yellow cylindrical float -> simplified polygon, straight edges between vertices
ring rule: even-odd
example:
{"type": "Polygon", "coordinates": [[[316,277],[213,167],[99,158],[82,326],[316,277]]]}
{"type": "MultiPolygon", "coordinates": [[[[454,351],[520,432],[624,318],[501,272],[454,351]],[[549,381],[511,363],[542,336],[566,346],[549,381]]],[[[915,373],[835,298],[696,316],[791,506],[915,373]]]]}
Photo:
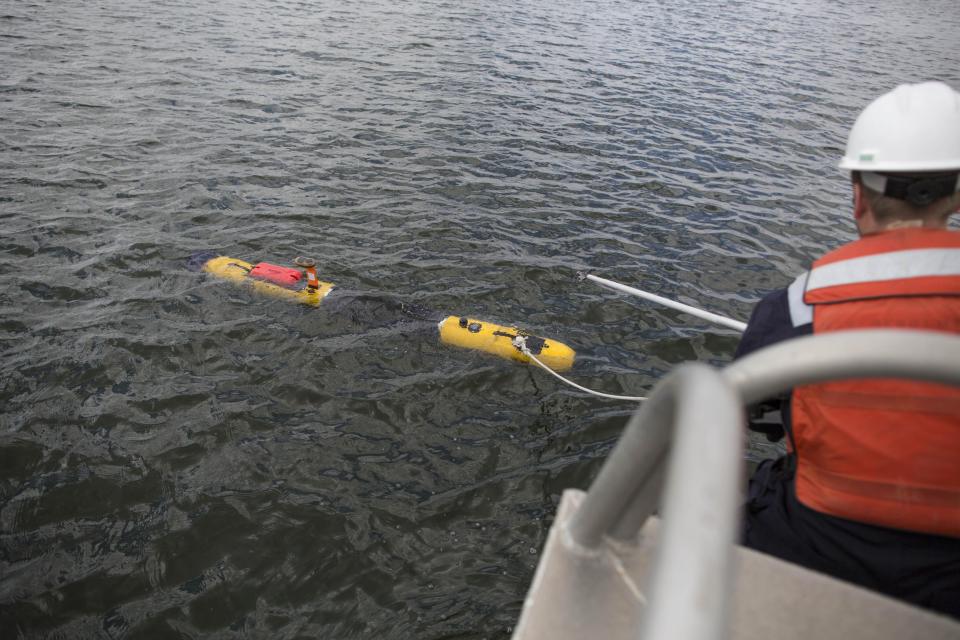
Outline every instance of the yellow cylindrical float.
{"type": "Polygon", "coordinates": [[[312,306],[318,306],[334,287],[332,283],[320,281],[316,281],[317,287],[289,288],[259,279],[251,275],[257,265],[241,260],[225,256],[218,256],[210,259],[203,264],[203,270],[217,277],[252,287],[254,292],[289,301],[312,306]]]}
{"type": "Polygon", "coordinates": [[[531,335],[514,327],[509,327],[462,316],[448,316],[438,323],[441,343],[477,350],[524,363],[530,363],[530,358],[514,346],[513,339],[520,335],[526,338],[527,349],[545,365],[556,371],[565,371],[572,367],[575,357],[574,350],[560,342],[531,335]]]}

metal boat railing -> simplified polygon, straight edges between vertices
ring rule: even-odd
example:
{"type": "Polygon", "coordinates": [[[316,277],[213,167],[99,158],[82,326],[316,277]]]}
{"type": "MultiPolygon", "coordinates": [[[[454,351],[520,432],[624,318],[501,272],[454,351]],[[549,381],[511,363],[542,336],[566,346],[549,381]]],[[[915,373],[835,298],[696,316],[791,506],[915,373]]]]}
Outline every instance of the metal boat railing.
{"type": "Polygon", "coordinates": [[[725,639],[729,630],[730,595],[734,590],[734,548],[739,537],[745,405],[768,398],[798,385],[848,378],[901,378],[960,385],[960,338],[944,333],[892,330],[864,330],[809,336],[774,345],[718,370],[702,364],[683,364],[655,388],[648,401],[635,413],[590,489],[572,514],[558,514],[513,638],[570,638],[587,636],[682,640],[725,639]],[[641,528],[658,507],[662,520],[650,562],[636,561],[633,573],[641,566],[645,588],[638,587],[629,566],[631,550],[643,547],[641,528]],[[577,608],[593,606],[599,613],[577,608]]]}

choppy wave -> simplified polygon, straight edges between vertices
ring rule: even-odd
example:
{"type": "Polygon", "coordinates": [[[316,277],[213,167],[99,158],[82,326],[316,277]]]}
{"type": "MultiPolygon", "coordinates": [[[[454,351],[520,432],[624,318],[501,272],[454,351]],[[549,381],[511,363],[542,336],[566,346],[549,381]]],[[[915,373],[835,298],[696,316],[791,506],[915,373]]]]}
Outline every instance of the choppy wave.
{"type": "MultiPolygon", "coordinates": [[[[589,270],[741,319],[761,293],[784,284],[813,257],[853,235],[846,184],[835,168],[848,125],[866,101],[900,82],[936,78],[960,84],[953,40],[960,18],[952,2],[870,4],[750,2],[572,2],[471,5],[435,0],[350,6],[282,0],[107,2],[19,3],[0,15],[0,350],[0,636],[34,637],[504,637],[515,621],[561,490],[587,486],[632,408],[583,398],[528,368],[438,345],[431,310],[519,323],[578,348],[577,380],[608,392],[641,393],[674,364],[692,358],[720,364],[731,356],[737,337],[662,309],[635,304],[578,282],[576,272],[589,270]],[[318,311],[258,299],[186,269],[188,256],[205,249],[283,263],[300,254],[315,256],[338,289],[318,311]]],[[[769,454],[756,442],[750,457],[769,454]]]]}

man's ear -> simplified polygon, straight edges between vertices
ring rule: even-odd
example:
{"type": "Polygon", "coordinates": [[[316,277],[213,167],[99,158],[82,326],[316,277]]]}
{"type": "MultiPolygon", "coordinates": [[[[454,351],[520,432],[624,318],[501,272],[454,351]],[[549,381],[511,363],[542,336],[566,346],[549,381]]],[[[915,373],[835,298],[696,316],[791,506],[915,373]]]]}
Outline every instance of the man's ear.
{"type": "Polygon", "coordinates": [[[867,200],[863,192],[862,184],[858,182],[854,182],[852,185],[853,191],[853,215],[855,220],[859,221],[865,216],[868,211],[868,205],[867,200]]]}

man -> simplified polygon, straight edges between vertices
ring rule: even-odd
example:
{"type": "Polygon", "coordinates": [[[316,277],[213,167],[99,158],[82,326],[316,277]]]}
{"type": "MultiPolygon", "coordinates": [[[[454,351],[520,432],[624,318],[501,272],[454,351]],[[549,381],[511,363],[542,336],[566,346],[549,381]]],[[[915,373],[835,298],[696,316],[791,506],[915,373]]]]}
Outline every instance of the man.
{"type": "MultiPolygon", "coordinates": [[[[960,390],[950,386],[891,379],[863,379],[805,386],[795,389],[784,410],[788,456],[761,464],[750,481],[744,539],[749,547],[960,619],[960,390]]],[[[824,256],[787,288],[765,297],[756,307],[737,351],[736,358],[775,342],[810,333],[885,327],[960,333],[960,233],[947,229],[949,215],[960,210],[960,94],[941,82],[901,86],[871,103],[854,123],[840,168],[851,171],[854,219],[861,238],[824,256]]]]}

